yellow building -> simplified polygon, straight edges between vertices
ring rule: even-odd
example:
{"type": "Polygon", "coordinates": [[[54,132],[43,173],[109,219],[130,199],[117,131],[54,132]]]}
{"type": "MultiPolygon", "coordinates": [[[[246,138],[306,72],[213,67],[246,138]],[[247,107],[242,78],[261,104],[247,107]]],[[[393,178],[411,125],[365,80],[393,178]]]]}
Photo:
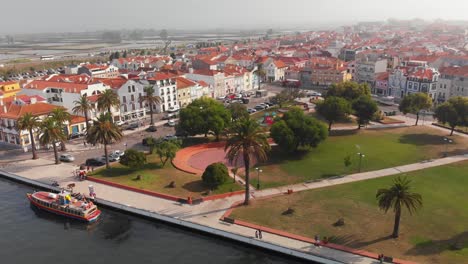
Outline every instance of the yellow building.
{"type": "Polygon", "coordinates": [[[3,94],[3,98],[11,97],[16,95],[17,93],[21,91],[21,88],[18,82],[12,81],[8,82],[0,82],[0,94],[3,94]]]}

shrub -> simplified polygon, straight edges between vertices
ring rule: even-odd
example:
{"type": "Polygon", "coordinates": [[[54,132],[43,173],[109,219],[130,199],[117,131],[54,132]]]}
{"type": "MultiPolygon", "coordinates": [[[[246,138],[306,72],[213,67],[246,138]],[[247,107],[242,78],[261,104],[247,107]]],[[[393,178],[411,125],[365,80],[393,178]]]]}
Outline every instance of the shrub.
{"type": "Polygon", "coordinates": [[[146,155],[142,152],[133,149],[129,149],[127,150],[126,150],[124,155],[121,157],[120,162],[123,165],[133,168],[141,168],[145,163],[146,165],[146,155]]]}
{"type": "Polygon", "coordinates": [[[218,162],[219,163],[214,163],[208,166],[205,170],[202,176],[202,179],[205,184],[211,188],[215,189],[220,185],[224,183],[228,180],[229,176],[228,174],[228,170],[225,164],[218,162]]]}

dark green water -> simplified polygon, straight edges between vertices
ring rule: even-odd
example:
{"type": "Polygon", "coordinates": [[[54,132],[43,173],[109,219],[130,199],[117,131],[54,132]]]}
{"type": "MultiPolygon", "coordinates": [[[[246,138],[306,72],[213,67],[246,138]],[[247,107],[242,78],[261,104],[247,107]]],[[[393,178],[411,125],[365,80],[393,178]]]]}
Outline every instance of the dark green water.
{"type": "Polygon", "coordinates": [[[98,222],[92,225],[88,225],[63,218],[44,212],[36,210],[30,206],[25,194],[32,191],[31,187],[0,179],[0,263],[9,264],[35,263],[60,264],[92,264],[105,263],[117,264],[162,263],[178,264],[193,263],[227,263],[231,264],[244,263],[272,263],[276,264],[291,263],[300,263],[295,260],[236,244],[232,242],[203,235],[163,224],[149,221],[110,210],[104,209],[102,217],[98,222]]]}

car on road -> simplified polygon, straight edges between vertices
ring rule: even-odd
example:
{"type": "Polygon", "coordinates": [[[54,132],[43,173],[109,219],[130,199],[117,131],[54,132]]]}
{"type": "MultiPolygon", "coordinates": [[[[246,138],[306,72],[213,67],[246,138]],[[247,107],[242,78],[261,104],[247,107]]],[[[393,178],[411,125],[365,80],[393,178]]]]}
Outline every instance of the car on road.
{"type": "Polygon", "coordinates": [[[85,163],[86,166],[101,166],[105,165],[105,161],[104,163],[101,159],[93,158],[89,158],[91,159],[87,159],[85,163]]]}
{"type": "Polygon", "coordinates": [[[258,104],[262,106],[266,109],[267,109],[271,106],[267,105],[269,104],[263,103],[258,104]]]}
{"type": "Polygon", "coordinates": [[[218,99],[216,100],[219,100],[224,101],[226,98],[226,96],[220,96],[216,98],[218,99]]]}
{"type": "Polygon", "coordinates": [[[178,138],[176,135],[166,135],[164,138],[164,140],[174,140],[178,138]]]}
{"type": "Polygon", "coordinates": [[[176,124],[175,120],[171,120],[173,119],[169,120],[168,121],[167,125],[171,127],[177,126],[176,125],[176,124]]]}
{"type": "Polygon", "coordinates": [[[72,162],[75,161],[75,157],[70,154],[61,154],[59,158],[60,161],[68,162],[72,162]]]}
{"type": "Polygon", "coordinates": [[[252,108],[248,108],[250,109],[247,109],[248,113],[251,114],[257,112],[257,110],[252,108]]]}
{"type": "Polygon", "coordinates": [[[126,129],[129,130],[134,130],[139,127],[138,123],[136,122],[129,124],[126,129]]]}
{"type": "Polygon", "coordinates": [[[164,115],[162,119],[167,120],[177,117],[177,113],[166,113],[168,114],[164,115]]]}
{"type": "Polygon", "coordinates": [[[114,123],[118,126],[121,126],[125,124],[125,122],[121,120],[119,120],[114,123]]]}

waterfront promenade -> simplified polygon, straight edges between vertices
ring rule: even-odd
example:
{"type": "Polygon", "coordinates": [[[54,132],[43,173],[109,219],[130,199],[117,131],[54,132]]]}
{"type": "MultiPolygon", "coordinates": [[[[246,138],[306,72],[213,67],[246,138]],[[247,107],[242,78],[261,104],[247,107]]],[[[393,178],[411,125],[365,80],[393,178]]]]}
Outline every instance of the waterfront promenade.
{"type": "MultiPolygon", "coordinates": [[[[238,195],[212,201],[207,201],[197,205],[184,204],[97,183],[86,181],[77,181],[72,172],[78,168],[76,166],[65,164],[54,165],[52,161],[41,159],[37,160],[27,160],[11,164],[2,169],[7,172],[40,182],[49,184],[56,180],[63,187],[72,182],[76,184],[74,192],[88,193],[88,185],[94,185],[98,198],[115,203],[141,209],[174,218],[222,230],[249,238],[254,239],[255,235],[255,229],[239,225],[219,221],[235,202],[242,201],[244,195],[238,195]]],[[[466,156],[456,156],[380,170],[349,175],[345,177],[281,187],[252,192],[252,198],[258,198],[283,194],[288,188],[296,192],[311,189],[397,174],[456,162],[468,159],[466,156]]],[[[378,263],[378,260],[326,247],[316,247],[312,243],[264,232],[263,241],[311,254],[322,256],[343,263],[378,263]]]]}

